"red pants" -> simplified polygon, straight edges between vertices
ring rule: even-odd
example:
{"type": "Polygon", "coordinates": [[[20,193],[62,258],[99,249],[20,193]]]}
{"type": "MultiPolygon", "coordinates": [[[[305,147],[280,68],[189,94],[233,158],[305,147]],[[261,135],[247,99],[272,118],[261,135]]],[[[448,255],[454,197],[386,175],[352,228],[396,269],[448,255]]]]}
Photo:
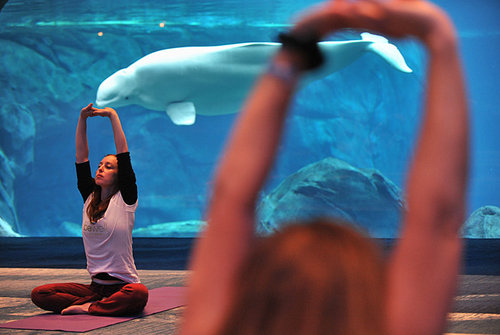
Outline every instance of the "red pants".
{"type": "Polygon", "coordinates": [[[59,313],[64,309],[72,305],[80,305],[88,302],[92,302],[88,310],[89,314],[100,315],[121,316],[138,314],[142,311],[146,304],[148,299],[148,291],[145,285],[139,283],[110,285],[102,285],[92,282],[91,285],[72,283],[48,284],[37,287],[32,291],[31,296],[33,303],[42,309],[59,313]]]}

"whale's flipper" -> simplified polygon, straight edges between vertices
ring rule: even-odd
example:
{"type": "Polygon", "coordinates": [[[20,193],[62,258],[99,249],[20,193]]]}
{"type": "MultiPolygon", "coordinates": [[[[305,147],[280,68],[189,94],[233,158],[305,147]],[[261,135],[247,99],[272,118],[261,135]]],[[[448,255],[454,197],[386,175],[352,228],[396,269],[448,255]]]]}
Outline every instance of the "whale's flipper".
{"type": "Polygon", "coordinates": [[[167,114],[175,125],[191,125],[195,123],[196,115],[195,105],[191,102],[175,102],[177,103],[172,103],[167,106],[166,111],[167,114]]]}
{"type": "Polygon", "coordinates": [[[361,34],[363,40],[373,42],[368,48],[369,50],[374,52],[379,55],[391,65],[402,72],[410,73],[413,71],[408,66],[405,61],[402,55],[399,51],[395,45],[389,43],[387,39],[384,37],[372,34],[366,32],[361,34]]]}

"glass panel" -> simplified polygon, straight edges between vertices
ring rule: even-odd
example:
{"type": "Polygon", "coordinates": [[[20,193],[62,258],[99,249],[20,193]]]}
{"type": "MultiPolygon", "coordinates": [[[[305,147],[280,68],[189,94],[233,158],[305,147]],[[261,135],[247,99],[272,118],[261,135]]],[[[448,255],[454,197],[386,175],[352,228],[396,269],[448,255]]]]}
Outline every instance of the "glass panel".
{"type": "MultiPolygon", "coordinates": [[[[0,12],[0,180],[0,235],[47,236],[80,236],[81,230],[82,200],[77,190],[74,166],[74,134],[81,107],[96,100],[99,85],[113,73],[156,51],[191,46],[205,47],[250,42],[273,42],[278,32],[288,29],[293,16],[316,1],[250,1],[242,8],[240,0],[198,1],[23,1],[9,0],[0,12]]],[[[353,58],[350,65],[327,74],[303,87],[294,101],[277,162],[264,189],[259,207],[260,231],[268,233],[288,219],[326,214],[338,215],[356,222],[376,237],[393,237],[397,235],[399,211],[404,205],[402,191],[420,117],[426,56],[416,41],[392,40],[414,72],[409,74],[396,70],[376,54],[367,52],[353,58]]],[[[235,58],[200,57],[196,62],[189,61],[180,50],[174,51],[171,63],[164,61],[148,71],[147,64],[140,67],[147,75],[119,85],[120,94],[135,87],[120,103],[114,102],[126,133],[139,189],[139,207],[136,213],[135,236],[195,236],[201,227],[215,166],[250,82],[245,84],[250,72],[263,66],[265,58],[240,54],[235,58]],[[177,126],[165,112],[169,103],[192,101],[197,113],[195,124],[188,126],[177,126]],[[244,69],[241,79],[236,80],[228,75],[236,69],[244,69]]],[[[498,85],[499,69],[500,24],[496,16],[500,8],[498,0],[484,0],[480,4],[442,0],[437,2],[449,10],[459,29],[472,110],[472,152],[468,215],[481,208],[479,219],[467,233],[467,237],[500,237],[499,217],[500,156],[497,126],[500,122],[498,85]]],[[[94,117],[88,124],[91,168],[93,173],[103,155],[115,152],[109,121],[94,117]]],[[[330,36],[332,41],[352,41],[361,39],[359,32],[347,31],[330,36]]]]}

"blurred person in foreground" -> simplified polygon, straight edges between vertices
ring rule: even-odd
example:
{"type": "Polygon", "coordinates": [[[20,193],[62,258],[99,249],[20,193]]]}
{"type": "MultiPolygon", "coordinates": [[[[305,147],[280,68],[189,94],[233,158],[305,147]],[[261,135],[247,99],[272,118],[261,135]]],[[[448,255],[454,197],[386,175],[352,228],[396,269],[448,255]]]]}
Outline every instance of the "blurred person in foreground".
{"type": "Polygon", "coordinates": [[[213,193],[206,217],[208,224],[194,251],[191,266],[193,273],[190,279],[187,309],[181,331],[181,335],[248,334],[354,334],[427,335],[444,333],[446,326],[446,317],[454,297],[461,260],[462,243],[460,229],[464,219],[465,196],[468,167],[468,109],[455,28],[445,12],[428,1],[420,0],[355,1],[337,0],[314,7],[304,14],[289,32],[280,36],[282,47],[272,60],[267,71],[261,76],[247,100],[217,170],[213,193]],[[320,219],[287,228],[271,237],[259,240],[255,234],[255,202],[275,157],[288,107],[302,74],[321,65],[321,57],[316,42],[342,28],[362,29],[397,38],[410,37],[418,39],[429,52],[425,107],[419,138],[407,179],[407,210],[404,215],[401,236],[390,257],[383,259],[376,245],[366,237],[334,219],[320,219]]]}

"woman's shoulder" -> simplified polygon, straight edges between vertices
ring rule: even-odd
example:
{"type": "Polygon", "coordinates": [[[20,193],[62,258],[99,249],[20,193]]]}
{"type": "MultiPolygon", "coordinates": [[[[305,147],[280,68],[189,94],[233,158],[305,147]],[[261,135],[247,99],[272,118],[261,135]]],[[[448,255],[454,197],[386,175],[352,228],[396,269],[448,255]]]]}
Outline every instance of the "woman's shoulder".
{"type": "Polygon", "coordinates": [[[122,207],[123,208],[128,211],[135,211],[138,205],[138,199],[132,204],[127,204],[124,199],[121,193],[121,191],[117,191],[112,197],[110,201],[110,205],[112,203],[116,206],[122,207]]]}

